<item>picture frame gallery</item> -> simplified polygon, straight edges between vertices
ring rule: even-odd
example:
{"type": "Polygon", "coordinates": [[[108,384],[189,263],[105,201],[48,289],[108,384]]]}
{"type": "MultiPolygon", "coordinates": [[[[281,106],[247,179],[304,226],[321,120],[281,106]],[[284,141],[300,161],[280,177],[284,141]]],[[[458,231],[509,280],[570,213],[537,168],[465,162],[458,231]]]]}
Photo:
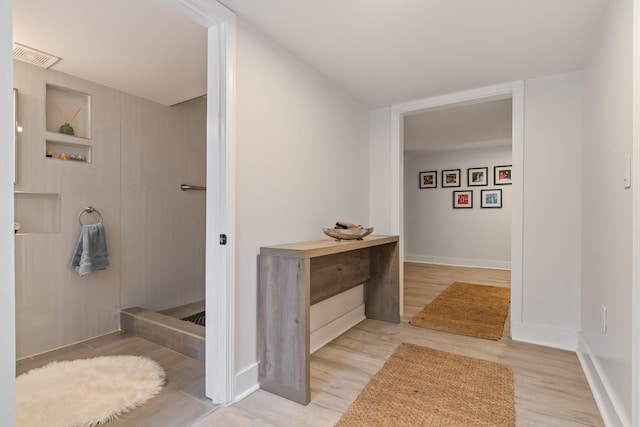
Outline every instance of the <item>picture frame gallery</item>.
{"type": "MultiPolygon", "coordinates": [[[[467,168],[467,187],[488,186],[490,180],[489,171],[489,167],[467,168]]],[[[502,189],[482,189],[480,193],[481,198],[480,203],[480,208],[502,208],[502,189]]],[[[457,190],[452,192],[453,199],[452,207],[455,209],[468,209],[473,207],[474,192],[472,188],[468,190],[457,190]]],[[[441,171],[441,187],[446,188],[450,187],[454,188],[458,188],[462,186],[461,169],[446,169],[441,171]]],[[[493,185],[512,185],[512,165],[493,166],[493,185]]],[[[419,189],[425,189],[438,188],[438,170],[419,171],[419,189]]]]}

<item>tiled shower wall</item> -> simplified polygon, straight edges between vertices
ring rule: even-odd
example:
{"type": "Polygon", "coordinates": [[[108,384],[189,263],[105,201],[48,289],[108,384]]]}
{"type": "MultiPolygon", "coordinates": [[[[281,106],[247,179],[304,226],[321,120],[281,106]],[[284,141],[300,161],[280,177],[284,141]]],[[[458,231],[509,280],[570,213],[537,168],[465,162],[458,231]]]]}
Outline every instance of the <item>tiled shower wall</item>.
{"type": "MultiPolygon", "coordinates": [[[[93,83],[54,71],[14,62],[14,80],[18,93],[18,121],[23,130],[18,139],[16,196],[46,200],[42,215],[49,215],[49,209],[57,216],[55,228],[16,235],[16,340],[18,358],[43,352],[119,329],[119,310],[135,306],[158,310],[204,299],[205,192],[181,192],[180,183],[204,185],[206,176],[206,98],[201,98],[172,107],[164,106],[93,83]],[[48,83],[91,95],[91,138],[85,142],[91,149],[91,163],[66,161],[45,157],[45,90],[48,83]],[[80,277],[68,265],[80,228],[77,215],[86,206],[94,206],[103,215],[111,262],[108,269],[80,277]]],[[[20,211],[17,207],[15,220],[20,221],[20,211]]]]}

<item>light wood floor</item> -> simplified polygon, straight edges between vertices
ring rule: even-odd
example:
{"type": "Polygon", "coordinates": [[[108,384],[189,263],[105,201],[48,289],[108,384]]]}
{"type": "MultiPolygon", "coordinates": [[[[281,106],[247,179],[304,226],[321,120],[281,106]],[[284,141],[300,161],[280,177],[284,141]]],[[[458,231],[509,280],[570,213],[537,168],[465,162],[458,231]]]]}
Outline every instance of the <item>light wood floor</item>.
{"type": "Polygon", "coordinates": [[[516,425],[520,427],[535,426],[603,426],[602,421],[576,356],[571,352],[516,342],[509,339],[508,321],[503,338],[499,342],[439,332],[408,325],[410,319],[452,282],[459,281],[510,287],[510,275],[508,271],[452,267],[405,263],[404,313],[400,324],[395,325],[367,319],[313,354],[311,358],[312,401],[305,407],[261,390],[234,405],[217,410],[196,423],[194,427],[225,426],[333,426],[374,374],[379,370],[398,344],[407,342],[509,365],[514,371],[516,406],[516,425]]]}
{"type": "Polygon", "coordinates": [[[511,341],[508,337],[508,322],[503,338],[498,342],[430,330],[408,325],[409,319],[454,281],[507,286],[511,283],[508,271],[476,269],[405,263],[404,313],[401,323],[396,325],[367,319],[316,352],[311,358],[312,400],[308,406],[303,406],[260,390],[234,405],[217,409],[204,396],[204,368],[202,364],[172,351],[124,333],[113,334],[18,362],[18,374],[53,360],[90,357],[99,354],[144,354],[157,360],[167,371],[168,384],[161,394],[133,412],[108,425],[119,426],[187,426],[198,427],[221,426],[333,426],[371,378],[381,367],[399,343],[407,342],[506,364],[514,369],[517,426],[603,426],[602,422],[575,353],[511,341]]]}

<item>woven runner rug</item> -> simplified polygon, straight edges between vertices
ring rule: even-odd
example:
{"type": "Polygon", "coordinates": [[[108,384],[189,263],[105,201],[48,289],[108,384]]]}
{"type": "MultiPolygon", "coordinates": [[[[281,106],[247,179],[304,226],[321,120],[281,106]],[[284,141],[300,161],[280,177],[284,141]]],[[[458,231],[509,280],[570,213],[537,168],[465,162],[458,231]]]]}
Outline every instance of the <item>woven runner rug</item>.
{"type": "Polygon", "coordinates": [[[429,426],[502,426],[511,427],[515,425],[513,373],[509,366],[410,344],[402,343],[365,387],[359,396],[337,423],[335,427],[360,427],[383,426],[406,427],[429,426]]]}
{"type": "Polygon", "coordinates": [[[502,337],[505,321],[508,315],[510,299],[510,288],[498,287],[455,282],[446,289],[420,312],[409,321],[411,325],[458,334],[494,340],[498,340],[502,337]]]}

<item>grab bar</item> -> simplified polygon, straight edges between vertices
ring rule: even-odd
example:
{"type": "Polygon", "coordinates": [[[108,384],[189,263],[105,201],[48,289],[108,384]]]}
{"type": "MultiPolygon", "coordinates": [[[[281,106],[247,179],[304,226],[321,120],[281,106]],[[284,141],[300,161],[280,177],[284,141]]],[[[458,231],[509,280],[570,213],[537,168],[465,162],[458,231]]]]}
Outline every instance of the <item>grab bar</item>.
{"type": "Polygon", "coordinates": [[[204,186],[198,186],[183,184],[181,184],[180,188],[182,191],[193,190],[197,190],[206,191],[206,187],[204,186]]]}

